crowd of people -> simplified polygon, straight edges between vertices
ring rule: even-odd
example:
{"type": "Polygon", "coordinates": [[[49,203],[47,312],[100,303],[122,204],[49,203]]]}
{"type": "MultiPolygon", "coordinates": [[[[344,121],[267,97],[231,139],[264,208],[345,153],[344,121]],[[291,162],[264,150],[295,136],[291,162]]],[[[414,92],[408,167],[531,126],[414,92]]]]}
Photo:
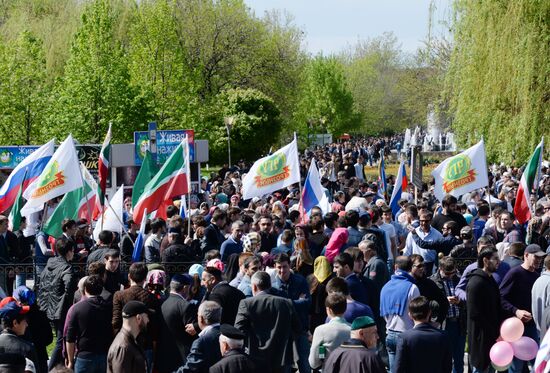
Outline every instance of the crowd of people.
{"type": "MultiPolygon", "coordinates": [[[[489,349],[497,341],[502,320],[515,316],[525,324],[524,334],[540,342],[550,325],[550,257],[546,257],[550,239],[550,169],[543,166],[533,203],[533,217],[524,225],[517,224],[512,212],[521,169],[500,166],[490,168],[490,188],[436,201],[431,183],[425,184],[416,201],[410,187],[402,193],[399,212],[393,213],[388,200],[395,178],[388,174],[386,195],[380,192],[376,178],[365,175],[371,161],[401,146],[401,136],[361,139],[310,148],[301,157],[302,176],[306,175],[310,160],[315,158],[331,204],[329,213],[315,207],[307,217],[300,212],[300,187],[296,184],[267,196],[242,200],[242,177],[248,171],[243,161],[201,180],[199,193],[191,195],[183,218],[178,201],[166,208],[167,219],[155,218],[148,222],[141,260],[136,260],[134,250],[140,224],[132,219],[131,198],[125,200],[127,231],[121,236],[105,229],[94,243],[88,220],[64,220],[62,237],[48,237],[43,231],[26,238],[24,217],[19,231],[10,232],[6,216],[0,216],[0,257],[4,263],[30,263],[36,275],[33,287],[26,273],[2,272],[0,284],[5,294],[0,304],[0,366],[11,372],[130,372],[134,373],[239,372],[445,372],[462,373],[468,364],[473,372],[492,371],[489,349]]],[[[534,363],[515,359],[508,372],[522,372],[534,363]]]]}

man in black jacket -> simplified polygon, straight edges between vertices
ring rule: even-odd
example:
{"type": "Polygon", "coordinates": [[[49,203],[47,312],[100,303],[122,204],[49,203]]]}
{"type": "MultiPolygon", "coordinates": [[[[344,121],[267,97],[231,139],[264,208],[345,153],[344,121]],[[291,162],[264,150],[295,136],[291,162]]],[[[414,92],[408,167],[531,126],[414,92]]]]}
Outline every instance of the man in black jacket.
{"type": "Polygon", "coordinates": [[[203,299],[217,302],[222,308],[221,323],[232,324],[236,321],[235,320],[239,306],[239,302],[246,297],[241,291],[229,285],[226,281],[222,281],[222,274],[220,270],[214,267],[207,267],[203,270],[201,283],[207,290],[207,291],[203,299]]]}
{"type": "Polygon", "coordinates": [[[217,209],[213,212],[210,225],[204,230],[204,236],[201,249],[202,249],[203,254],[212,249],[220,250],[221,246],[225,239],[222,229],[225,227],[227,216],[226,212],[219,209],[217,209]]]}
{"type": "MultiPolygon", "coordinates": [[[[29,359],[34,363],[36,368],[37,363],[36,352],[33,344],[22,338],[27,328],[26,314],[30,308],[20,306],[14,301],[4,303],[0,309],[0,319],[3,330],[0,336],[0,350],[4,353],[15,353],[23,356],[29,359]]],[[[39,370],[38,373],[46,373],[39,370]]]]}
{"type": "Polygon", "coordinates": [[[429,300],[423,295],[412,300],[409,304],[409,314],[414,321],[414,328],[403,332],[399,338],[396,352],[394,373],[447,373],[451,371],[452,366],[450,341],[446,333],[436,328],[430,324],[431,312],[429,300]]]}
{"type": "Polygon", "coordinates": [[[74,256],[74,243],[64,238],[61,238],[56,241],[56,251],[58,255],[49,259],[45,268],[40,275],[40,290],[38,300],[39,305],[42,310],[46,312],[48,318],[53,324],[56,331],[56,343],[50,359],[48,368],[50,370],[63,361],[61,353],[62,349],[63,333],[63,328],[67,312],[73,301],[74,293],[77,287],[77,279],[70,263],[74,256]]]}
{"type": "MultiPolygon", "coordinates": [[[[12,232],[8,230],[8,219],[5,215],[0,215],[0,264],[8,264],[12,262],[12,259],[16,257],[19,250],[19,242],[17,236],[12,232]]],[[[13,280],[9,282],[5,273],[0,275],[0,287],[4,290],[7,295],[12,293],[13,280]]]]}
{"type": "Polygon", "coordinates": [[[454,368],[452,369],[456,373],[462,373],[464,365],[464,356],[467,318],[466,311],[466,302],[459,299],[454,290],[461,278],[458,276],[454,258],[448,256],[443,258],[439,262],[439,268],[437,272],[430,277],[446,296],[449,303],[449,307],[443,328],[447,333],[451,341],[454,368]]]}
{"type": "Polygon", "coordinates": [[[490,367],[489,351],[499,336],[499,329],[502,319],[501,299],[499,288],[493,277],[493,273],[496,272],[500,262],[497,250],[493,247],[486,247],[478,253],[477,268],[469,274],[469,278],[466,290],[467,296],[467,330],[470,362],[473,368],[481,372],[490,367]]]}
{"type": "Polygon", "coordinates": [[[243,350],[245,334],[231,325],[225,324],[220,326],[221,334],[219,340],[220,348],[222,356],[221,360],[210,368],[209,373],[223,373],[244,372],[251,373],[258,372],[254,363],[249,356],[245,354],[243,350]]]}
{"type": "Polygon", "coordinates": [[[273,295],[270,275],[260,270],[252,276],[251,282],[253,297],[244,299],[240,302],[239,309],[235,323],[235,327],[242,331],[247,337],[247,343],[250,355],[257,365],[264,368],[266,373],[276,373],[288,371],[293,361],[293,335],[301,332],[302,328],[291,300],[273,295]]]}
{"type": "Polygon", "coordinates": [[[157,350],[157,360],[156,367],[160,373],[165,373],[172,372],[184,363],[190,350],[193,339],[190,335],[185,332],[185,326],[196,321],[197,317],[197,307],[186,300],[188,295],[190,285],[192,284],[193,278],[187,274],[182,275],[177,274],[172,277],[170,284],[170,294],[161,306],[162,314],[160,320],[160,333],[159,342],[157,350]]]}

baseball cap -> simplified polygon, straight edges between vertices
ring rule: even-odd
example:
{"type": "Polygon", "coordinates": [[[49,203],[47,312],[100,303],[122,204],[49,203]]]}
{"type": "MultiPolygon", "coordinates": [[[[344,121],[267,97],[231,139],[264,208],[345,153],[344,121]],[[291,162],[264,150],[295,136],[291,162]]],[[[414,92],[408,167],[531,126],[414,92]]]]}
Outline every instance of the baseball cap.
{"type": "Polygon", "coordinates": [[[375,321],[370,317],[366,316],[362,316],[364,317],[357,317],[353,322],[351,326],[351,330],[355,330],[367,328],[376,325],[375,321]]]}
{"type": "Polygon", "coordinates": [[[139,314],[145,313],[149,314],[151,312],[150,311],[145,304],[145,303],[138,301],[130,301],[125,304],[123,308],[122,313],[123,318],[130,318],[135,316],[139,314]]]}
{"type": "Polygon", "coordinates": [[[546,256],[546,253],[543,251],[542,250],[540,246],[536,244],[531,244],[527,246],[524,252],[527,253],[542,257],[542,256],[546,256]]]}
{"type": "Polygon", "coordinates": [[[16,301],[10,301],[2,307],[0,309],[0,319],[11,319],[11,320],[15,319],[18,315],[22,315],[27,313],[29,311],[30,307],[28,306],[22,307],[18,305],[16,301]]]}

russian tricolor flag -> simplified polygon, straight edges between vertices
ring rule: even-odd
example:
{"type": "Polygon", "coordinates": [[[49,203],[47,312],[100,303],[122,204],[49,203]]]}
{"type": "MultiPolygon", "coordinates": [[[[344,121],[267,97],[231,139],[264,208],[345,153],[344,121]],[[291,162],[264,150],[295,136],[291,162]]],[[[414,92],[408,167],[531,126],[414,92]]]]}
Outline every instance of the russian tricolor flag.
{"type": "Polygon", "coordinates": [[[4,184],[0,189],[0,214],[12,206],[18,193],[20,185],[24,186],[22,187],[24,192],[28,185],[38,178],[51,158],[54,152],[54,140],[52,140],[40,147],[28,156],[13,170],[4,184]]]}
{"type": "Polygon", "coordinates": [[[315,159],[312,159],[309,170],[307,175],[302,193],[301,206],[301,210],[303,213],[303,219],[309,216],[313,207],[317,206],[321,208],[323,215],[330,212],[330,203],[326,194],[325,193],[325,188],[322,187],[320,180],[321,180],[316,164],[315,159]]]}
{"type": "Polygon", "coordinates": [[[401,198],[402,193],[406,189],[408,184],[406,172],[405,163],[402,161],[400,164],[395,185],[392,194],[390,202],[390,207],[394,216],[399,212],[400,207],[398,202],[401,198]]]}

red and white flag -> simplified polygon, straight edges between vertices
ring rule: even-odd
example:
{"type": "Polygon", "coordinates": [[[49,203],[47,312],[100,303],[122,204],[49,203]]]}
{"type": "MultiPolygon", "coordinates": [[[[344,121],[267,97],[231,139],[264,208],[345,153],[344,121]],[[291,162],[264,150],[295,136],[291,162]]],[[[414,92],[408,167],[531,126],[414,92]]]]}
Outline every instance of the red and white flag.
{"type": "Polygon", "coordinates": [[[543,147],[543,140],[541,140],[527,164],[523,173],[517,193],[514,208],[514,214],[519,223],[523,224],[531,218],[532,214],[532,208],[530,198],[533,191],[537,189],[538,177],[542,161],[543,147]]]}

